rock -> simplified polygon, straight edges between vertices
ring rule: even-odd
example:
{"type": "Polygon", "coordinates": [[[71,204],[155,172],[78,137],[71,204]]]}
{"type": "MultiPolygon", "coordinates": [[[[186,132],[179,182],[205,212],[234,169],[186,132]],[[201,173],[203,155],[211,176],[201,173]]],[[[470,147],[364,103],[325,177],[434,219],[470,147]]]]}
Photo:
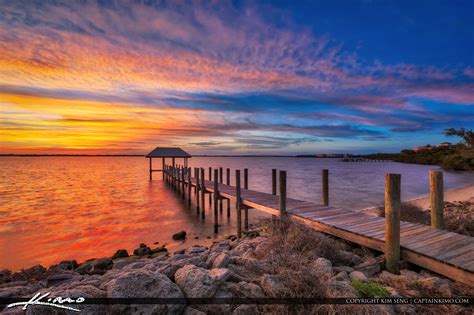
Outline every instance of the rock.
{"type": "Polygon", "coordinates": [[[12,281],[12,272],[9,270],[5,269],[1,271],[0,272],[0,284],[10,282],[12,281]]]}
{"type": "Polygon", "coordinates": [[[371,277],[377,274],[381,271],[381,263],[383,263],[383,256],[382,259],[378,258],[370,258],[363,262],[355,266],[354,267],[355,270],[363,272],[370,277],[371,277]]]}
{"type": "Polygon", "coordinates": [[[398,314],[410,315],[411,314],[417,314],[415,305],[403,304],[395,304],[394,307],[395,312],[398,314]]]}
{"type": "Polygon", "coordinates": [[[348,274],[355,270],[354,269],[348,266],[335,266],[334,268],[333,266],[333,271],[336,272],[341,272],[343,271],[347,273],[348,274]]]}
{"type": "Polygon", "coordinates": [[[261,277],[260,285],[263,290],[267,296],[272,297],[280,297],[284,296],[287,292],[287,288],[283,281],[282,280],[278,275],[274,275],[266,274],[261,277]]]}
{"type": "Polygon", "coordinates": [[[220,252],[211,252],[208,257],[206,261],[207,266],[210,268],[213,264],[215,260],[220,254],[220,252]]]}
{"type": "Polygon", "coordinates": [[[39,284],[32,284],[34,285],[22,286],[15,286],[3,288],[0,288],[0,298],[19,297],[27,296],[33,293],[37,293],[35,292],[42,288],[39,284]]]}
{"type": "Polygon", "coordinates": [[[218,252],[227,251],[231,249],[230,245],[230,241],[228,240],[224,240],[220,242],[216,242],[211,246],[210,251],[213,252],[218,252]]]}
{"type": "Polygon", "coordinates": [[[353,297],[357,297],[357,293],[356,291],[351,285],[348,281],[344,281],[330,280],[326,285],[326,289],[325,291],[328,298],[332,298],[353,297]]]}
{"type": "Polygon", "coordinates": [[[352,252],[343,250],[339,250],[336,254],[337,260],[342,262],[347,265],[357,265],[361,263],[362,262],[362,258],[356,254],[352,252]]]}
{"type": "MultiPolygon", "coordinates": [[[[112,298],[175,298],[185,298],[177,286],[167,277],[158,273],[153,274],[147,271],[135,270],[121,275],[116,279],[112,280],[107,289],[107,297],[112,298]]],[[[184,311],[185,305],[181,304],[153,304],[131,305],[118,305],[112,305],[112,313],[129,314],[160,314],[169,313],[178,314],[184,311]]]]}
{"type": "Polygon", "coordinates": [[[57,266],[58,269],[65,270],[73,270],[78,267],[78,264],[76,260],[64,260],[66,261],[61,261],[57,266]]]}
{"type": "Polygon", "coordinates": [[[363,272],[359,271],[354,271],[350,273],[349,276],[351,280],[358,280],[364,282],[368,281],[368,278],[363,272]]]}
{"type": "Polygon", "coordinates": [[[215,279],[209,275],[209,271],[205,269],[198,267],[194,265],[188,264],[176,271],[174,278],[178,286],[184,293],[186,297],[191,298],[208,298],[213,296],[217,292],[217,287],[215,279]]]}
{"type": "Polygon", "coordinates": [[[405,269],[401,269],[400,272],[401,275],[414,280],[417,280],[422,278],[418,273],[410,270],[405,269]]]}
{"type": "Polygon", "coordinates": [[[331,278],[331,280],[336,281],[350,281],[350,278],[347,272],[345,271],[341,271],[335,276],[331,278]]]}
{"type": "Polygon", "coordinates": [[[120,249],[115,252],[115,253],[112,257],[113,260],[116,259],[120,258],[124,258],[129,257],[128,251],[125,249],[120,249]]]}
{"type": "Polygon", "coordinates": [[[189,255],[200,253],[204,252],[208,250],[207,247],[201,246],[193,246],[187,249],[186,249],[185,253],[189,255]]]}
{"type": "Polygon", "coordinates": [[[172,239],[175,240],[184,240],[186,237],[186,231],[180,231],[180,232],[173,234],[172,239]]]}
{"type": "Polygon", "coordinates": [[[165,245],[160,246],[162,247],[158,247],[156,248],[151,250],[153,254],[162,253],[167,253],[168,251],[166,247],[165,246],[165,245]]]}
{"type": "Polygon", "coordinates": [[[403,297],[399,294],[401,293],[396,289],[392,287],[386,286],[385,288],[389,293],[390,297],[398,298],[403,297]]]}
{"type": "Polygon", "coordinates": [[[113,263],[113,269],[121,269],[130,264],[137,262],[137,260],[130,257],[131,258],[120,259],[114,260],[113,263]]]}
{"type": "Polygon", "coordinates": [[[174,255],[185,254],[185,249],[182,249],[174,252],[174,255]]]}
{"type": "Polygon", "coordinates": [[[329,279],[332,275],[332,263],[328,260],[324,258],[318,258],[310,264],[309,268],[311,273],[317,275],[321,275],[329,279]]]}
{"type": "Polygon", "coordinates": [[[213,269],[209,271],[209,275],[214,281],[219,282],[224,282],[228,279],[231,274],[231,272],[229,269],[223,268],[213,268],[213,269]]]}
{"type": "Polygon", "coordinates": [[[212,268],[223,268],[227,267],[228,263],[229,263],[230,259],[229,255],[225,253],[221,253],[214,261],[212,265],[212,268]]]}
{"type": "Polygon", "coordinates": [[[19,272],[13,273],[11,277],[11,281],[35,281],[44,279],[46,276],[45,271],[46,273],[46,268],[40,265],[37,265],[30,268],[26,269],[25,269],[19,272]]]}
{"type": "Polygon", "coordinates": [[[234,286],[229,287],[229,290],[237,296],[243,298],[260,298],[265,297],[265,295],[261,287],[253,283],[245,282],[246,281],[242,281],[237,284],[232,285],[234,286]]]}
{"type": "Polygon", "coordinates": [[[143,244],[140,244],[139,248],[136,248],[133,252],[134,255],[138,256],[142,256],[149,255],[153,254],[153,252],[150,247],[149,247],[142,243],[143,244]]]}
{"type": "Polygon", "coordinates": [[[53,286],[59,283],[70,280],[74,277],[73,276],[72,274],[56,274],[58,275],[53,275],[47,278],[47,281],[46,286],[48,287],[53,286]]]}
{"type": "Polygon", "coordinates": [[[188,307],[185,308],[184,315],[206,315],[206,313],[196,309],[188,306],[188,307]]]}
{"type": "Polygon", "coordinates": [[[113,267],[113,262],[111,258],[102,258],[100,259],[96,259],[87,261],[81,264],[76,270],[79,274],[97,274],[101,275],[105,273],[105,272],[113,267]]]}

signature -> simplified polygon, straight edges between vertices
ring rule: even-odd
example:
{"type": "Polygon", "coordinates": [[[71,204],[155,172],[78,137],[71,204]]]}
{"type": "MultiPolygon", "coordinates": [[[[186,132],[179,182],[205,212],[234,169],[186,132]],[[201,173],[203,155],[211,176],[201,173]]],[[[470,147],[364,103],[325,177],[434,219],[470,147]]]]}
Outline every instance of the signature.
{"type": "Polygon", "coordinates": [[[7,305],[7,308],[11,308],[17,306],[23,306],[22,310],[26,310],[28,306],[33,305],[41,305],[54,307],[62,309],[70,310],[71,311],[80,312],[80,310],[75,308],[63,305],[61,304],[68,303],[68,304],[75,303],[81,303],[85,301],[85,297],[78,297],[77,299],[57,297],[55,298],[50,298],[52,297],[46,298],[50,295],[50,291],[42,295],[39,291],[35,296],[32,297],[29,301],[25,302],[20,302],[14,303],[7,305]]]}

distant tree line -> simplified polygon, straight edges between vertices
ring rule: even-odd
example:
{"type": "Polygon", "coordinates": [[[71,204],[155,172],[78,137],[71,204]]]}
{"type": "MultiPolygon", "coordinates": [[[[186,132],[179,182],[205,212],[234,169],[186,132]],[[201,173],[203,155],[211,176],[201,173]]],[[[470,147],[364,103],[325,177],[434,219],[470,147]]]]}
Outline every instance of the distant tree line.
{"type": "Polygon", "coordinates": [[[445,134],[448,136],[456,136],[462,138],[459,143],[454,145],[440,146],[433,147],[428,145],[415,151],[407,149],[395,154],[380,153],[364,155],[365,158],[383,160],[392,160],[397,162],[408,163],[434,165],[441,165],[442,169],[465,170],[474,170],[474,132],[463,128],[459,129],[450,128],[445,130],[445,134]]]}

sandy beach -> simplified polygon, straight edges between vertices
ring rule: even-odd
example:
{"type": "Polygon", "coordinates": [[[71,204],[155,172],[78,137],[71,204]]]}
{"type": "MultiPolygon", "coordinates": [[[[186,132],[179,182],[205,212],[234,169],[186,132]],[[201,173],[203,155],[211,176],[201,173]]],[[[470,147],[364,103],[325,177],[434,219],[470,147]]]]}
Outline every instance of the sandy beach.
{"type": "MultiPolygon", "coordinates": [[[[472,203],[474,200],[474,184],[459,188],[445,191],[444,196],[444,201],[447,202],[471,201],[472,203]]],[[[430,198],[429,194],[423,197],[410,200],[405,202],[415,205],[424,209],[428,209],[430,206],[430,198]]]]}

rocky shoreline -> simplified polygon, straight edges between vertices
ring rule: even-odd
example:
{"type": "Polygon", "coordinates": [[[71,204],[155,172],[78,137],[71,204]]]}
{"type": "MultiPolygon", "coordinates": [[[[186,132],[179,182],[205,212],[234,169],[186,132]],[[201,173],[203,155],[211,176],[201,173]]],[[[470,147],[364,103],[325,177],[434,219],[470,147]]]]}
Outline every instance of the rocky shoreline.
{"type": "MultiPolygon", "coordinates": [[[[142,243],[130,257],[126,250],[118,250],[113,257],[88,260],[80,264],[75,261],[63,261],[47,269],[39,265],[16,273],[5,270],[0,272],[0,297],[31,297],[38,292],[51,292],[51,296],[95,298],[116,297],[207,298],[313,297],[320,298],[353,297],[474,297],[474,288],[442,277],[404,262],[399,276],[384,271],[384,262],[382,254],[331,237],[291,222],[278,220],[267,220],[260,225],[259,229],[246,233],[242,239],[231,236],[208,247],[195,246],[170,254],[164,246],[153,249],[142,243]]],[[[272,314],[291,313],[361,313],[384,314],[449,313],[472,314],[473,307],[457,305],[241,305],[222,304],[218,305],[153,304],[133,305],[78,305],[76,307],[89,314],[245,314],[268,313],[272,314]]],[[[27,314],[65,314],[63,310],[39,306],[29,306],[27,314]]],[[[25,313],[17,307],[13,309],[5,308],[3,312],[7,314],[25,313]]]]}

